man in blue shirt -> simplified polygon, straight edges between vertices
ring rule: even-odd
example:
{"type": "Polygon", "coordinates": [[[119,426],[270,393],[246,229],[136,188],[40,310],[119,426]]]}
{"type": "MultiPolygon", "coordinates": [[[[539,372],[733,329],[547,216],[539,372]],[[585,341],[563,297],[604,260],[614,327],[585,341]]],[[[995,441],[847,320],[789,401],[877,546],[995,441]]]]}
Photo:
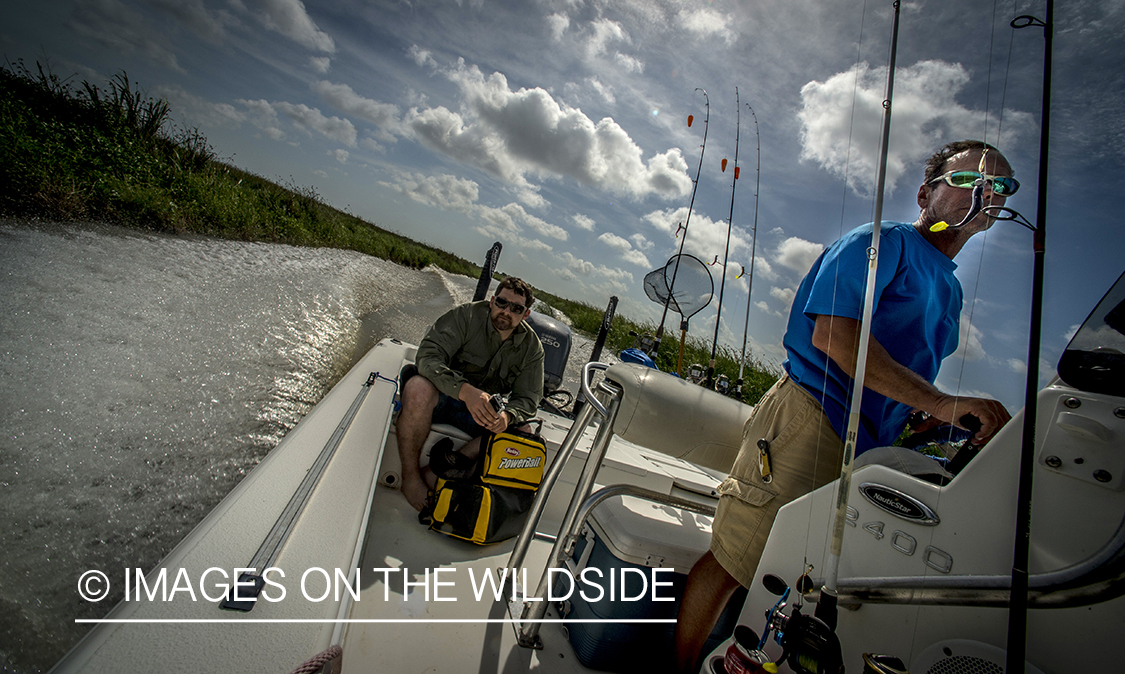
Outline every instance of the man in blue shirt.
{"type": "MultiPolygon", "coordinates": [[[[711,548],[693,567],[686,586],[676,631],[677,666],[681,672],[697,672],[700,649],[736,588],[750,586],[776,513],[781,506],[835,479],[839,475],[852,377],[855,373],[872,225],[863,226],[845,235],[819,257],[797,291],[783,343],[788,355],[781,380],[763,397],[748,420],[741,449],[728,478],[721,485],[711,548]],[[763,442],[769,450],[769,470],[759,461],[763,442]]],[[[1007,160],[994,148],[977,140],[949,143],[927,160],[924,182],[918,190],[919,219],[912,224],[883,222],[859,433],[855,452],[891,444],[901,433],[912,409],[928,412],[934,423],[955,423],[968,413],[982,423],[972,442],[984,445],[1011,417],[997,400],[949,395],[933,386],[941,361],[956,350],[963,294],[952,261],[972,235],[987,230],[994,221],[981,212],[959,227],[934,228],[939,222],[960,223],[971,212],[973,182],[984,179],[984,202],[999,206],[1018,188],[1007,160]]]]}

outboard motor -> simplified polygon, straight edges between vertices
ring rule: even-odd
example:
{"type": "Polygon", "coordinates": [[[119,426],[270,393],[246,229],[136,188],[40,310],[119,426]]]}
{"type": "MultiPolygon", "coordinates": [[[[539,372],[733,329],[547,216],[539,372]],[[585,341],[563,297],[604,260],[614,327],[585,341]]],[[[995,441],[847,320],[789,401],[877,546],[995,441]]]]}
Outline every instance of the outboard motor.
{"type": "Polygon", "coordinates": [[[571,347],[571,330],[569,326],[547,315],[532,311],[526,321],[531,328],[536,332],[544,348],[544,367],[545,375],[544,388],[546,394],[561,388],[571,347]]]}

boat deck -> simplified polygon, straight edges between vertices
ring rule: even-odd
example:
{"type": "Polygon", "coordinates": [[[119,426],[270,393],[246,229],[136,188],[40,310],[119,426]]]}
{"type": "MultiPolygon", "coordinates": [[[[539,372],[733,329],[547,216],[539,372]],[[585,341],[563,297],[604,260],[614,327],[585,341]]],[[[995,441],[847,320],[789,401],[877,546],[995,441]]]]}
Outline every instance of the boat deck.
{"type": "MultiPolygon", "coordinates": [[[[386,339],[370,351],[233,492],[154,569],[143,576],[157,594],[122,601],[51,671],[58,674],[150,670],[169,672],[287,671],[333,644],[343,645],[344,672],[586,672],[571,650],[564,623],[545,622],[541,627],[542,651],[517,645],[516,625],[504,596],[483,585],[484,573],[495,574],[507,564],[515,540],[483,547],[428,531],[396,487],[400,471],[392,407],[398,389],[392,377],[413,357],[413,346],[386,339]],[[334,444],[339,443],[275,555],[259,565],[275,569],[251,613],[219,609],[217,598],[264,547],[303,483],[334,444]],[[350,405],[356,413],[353,421],[345,421],[350,405]],[[211,593],[197,599],[191,592],[211,593]]],[[[597,476],[600,484],[627,484],[707,504],[721,477],[689,463],[645,449],[614,436],[597,476]]],[[[583,434],[548,498],[537,530],[555,536],[597,431],[593,424],[583,434]]],[[[533,595],[553,544],[539,538],[532,543],[517,580],[533,595]]],[[[570,428],[570,420],[541,412],[550,462],[570,428]]]]}
{"type": "MultiPolygon", "coordinates": [[[[360,566],[362,575],[360,600],[352,603],[349,620],[386,622],[349,622],[343,641],[345,672],[506,672],[547,671],[564,673],[585,671],[572,652],[563,624],[544,623],[541,633],[544,650],[521,648],[516,641],[517,625],[509,620],[510,585],[501,591],[501,600],[496,602],[494,586],[484,584],[485,574],[495,574],[507,563],[515,540],[488,546],[480,546],[438,534],[417,523],[416,514],[398,491],[380,486],[373,502],[368,535],[360,566]],[[371,571],[376,568],[397,569],[383,574],[371,571]]],[[[524,572],[532,595],[552,543],[538,539],[533,542],[518,581],[524,583],[524,572]]],[[[546,619],[558,618],[552,608],[546,619]]]]}

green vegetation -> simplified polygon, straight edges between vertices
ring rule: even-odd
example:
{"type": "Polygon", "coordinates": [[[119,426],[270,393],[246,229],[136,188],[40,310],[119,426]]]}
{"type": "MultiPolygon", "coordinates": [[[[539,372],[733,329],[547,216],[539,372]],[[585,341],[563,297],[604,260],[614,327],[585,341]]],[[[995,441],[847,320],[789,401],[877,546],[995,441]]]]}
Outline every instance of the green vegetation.
{"type": "Polygon", "coordinates": [[[312,189],[283,187],[218,160],[212,148],[197,130],[176,129],[170,123],[168,102],[148,97],[122,73],[114,77],[105,90],[84,82],[77,88],[39,65],[34,73],[19,61],[0,70],[0,214],[42,217],[60,220],[96,220],[174,233],[193,233],[233,239],[352,249],[414,268],[433,264],[458,274],[479,275],[480,267],[448,252],[417,243],[326,205],[312,189]]]}
{"type": "MultiPolygon", "coordinates": [[[[38,63],[34,72],[21,61],[0,68],[0,216],[29,216],[63,220],[93,220],[174,233],[192,233],[233,239],[351,249],[417,269],[431,264],[456,274],[478,277],[482,268],[453,254],[407,239],[325,204],[314,190],[292,185],[284,187],[222,162],[198,130],[173,127],[168,102],[149,97],[121,72],[103,89],[84,81],[76,87],[38,63]]],[[[576,330],[591,336],[600,330],[604,309],[538,292],[541,297],[570,317],[576,330]]],[[[777,367],[755,362],[746,364],[744,400],[755,403],[779,375],[777,367]]],[[[655,326],[638,324],[618,315],[605,345],[614,352],[634,345],[629,332],[655,332],[655,326]]],[[[668,333],[655,361],[662,370],[674,371],[679,351],[679,336],[668,333]]],[[[685,345],[684,368],[693,363],[708,364],[712,344],[692,336],[685,345]]],[[[737,379],[739,353],[721,345],[715,371],[737,379]]]]}

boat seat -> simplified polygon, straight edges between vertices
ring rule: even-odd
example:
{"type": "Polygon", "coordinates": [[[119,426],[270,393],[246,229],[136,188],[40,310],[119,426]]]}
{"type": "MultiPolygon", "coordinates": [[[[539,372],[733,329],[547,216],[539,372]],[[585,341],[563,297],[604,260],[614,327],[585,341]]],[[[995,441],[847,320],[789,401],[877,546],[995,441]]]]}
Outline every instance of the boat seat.
{"type": "Polygon", "coordinates": [[[638,364],[622,362],[609,366],[605,377],[622,386],[623,394],[614,428],[615,434],[630,442],[723,473],[728,473],[741,446],[744,426],[753,408],[734,399],[667,373],[638,364]]]}
{"type": "Polygon", "coordinates": [[[467,442],[472,439],[470,435],[464,431],[452,425],[441,423],[436,423],[431,425],[431,431],[442,435],[450,437],[463,443],[467,442]]]}

